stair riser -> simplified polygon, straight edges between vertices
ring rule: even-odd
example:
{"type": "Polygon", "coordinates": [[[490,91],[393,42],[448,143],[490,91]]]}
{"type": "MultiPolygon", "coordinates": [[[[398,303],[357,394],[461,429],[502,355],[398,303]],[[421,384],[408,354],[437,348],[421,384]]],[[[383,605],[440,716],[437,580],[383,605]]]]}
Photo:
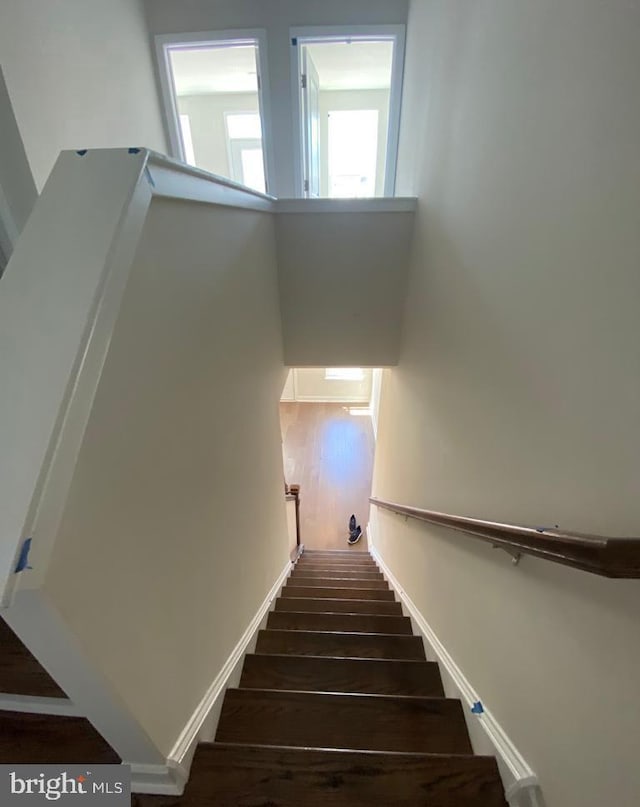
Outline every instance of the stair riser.
{"type": "Polygon", "coordinates": [[[296,564],[300,566],[340,568],[363,568],[375,570],[380,570],[376,563],[373,559],[361,560],[309,559],[300,558],[296,564]]]}
{"type": "Polygon", "coordinates": [[[395,601],[394,594],[391,590],[366,589],[324,588],[314,586],[310,587],[294,586],[284,586],[281,592],[281,597],[286,598],[312,598],[316,599],[320,598],[345,599],[395,601]]]}
{"type": "Polygon", "coordinates": [[[4,621],[0,617],[0,692],[18,695],[57,698],[65,698],[65,694],[48,674],[4,621]]]}
{"type": "Polygon", "coordinates": [[[289,613],[273,612],[269,614],[267,625],[269,629],[314,631],[339,631],[388,634],[411,635],[412,630],[409,618],[402,616],[385,616],[367,615],[308,613],[289,613]]]}
{"type": "Polygon", "coordinates": [[[311,569],[308,567],[298,567],[294,570],[293,575],[309,577],[332,578],[330,577],[382,580],[383,576],[381,572],[373,571],[355,571],[350,568],[346,570],[336,569],[311,569]]]}
{"type": "Polygon", "coordinates": [[[280,598],[276,601],[275,612],[348,613],[374,614],[402,616],[402,605],[397,602],[346,600],[341,600],[298,598],[280,598]]]}
{"type": "Polygon", "coordinates": [[[368,696],[331,695],[229,689],[225,698],[216,737],[216,741],[304,747],[337,748],[386,751],[442,753],[446,754],[472,753],[460,701],[441,699],[399,699],[368,696]]]}
{"type": "Polygon", "coordinates": [[[251,654],[246,657],[239,687],[251,688],[327,692],[436,697],[443,697],[444,693],[437,664],[431,662],[322,658],[316,657],[272,656],[251,654]]]}
{"type": "Polygon", "coordinates": [[[423,643],[419,637],[394,635],[388,636],[361,634],[308,632],[298,631],[263,630],[259,632],[255,653],[268,653],[311,656],[322,656],[356,658],[426,660],[423,643]]]}
{"type": "Polygon", "coordinates": [[[0,759],[3,764],[30,764],[34,765],[53,764],[74,764],[79,762],[97,764],[116,764],[120,762],[120,758],[85,718],[5,711],[0,713],[0,759]]]}
{"type": "Polygon", "coordinates": [[[362,588],[388,590],[388,583],[382,580],[346,579],[337,577],[335,578],[316,578],[303,576],[295,572],[287,581],[287,585],[292,586],[316,586],[324,588],[342,588],[357,589],[362,588]]]}

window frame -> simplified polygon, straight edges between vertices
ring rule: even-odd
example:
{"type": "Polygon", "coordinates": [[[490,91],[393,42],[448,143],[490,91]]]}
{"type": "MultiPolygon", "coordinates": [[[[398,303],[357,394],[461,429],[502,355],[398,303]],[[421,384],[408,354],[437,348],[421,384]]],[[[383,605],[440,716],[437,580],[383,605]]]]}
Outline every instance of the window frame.
{"type": "Polygon", "coordinates": [[[394,46],[390,86],[389,115],[385,168],[384,197],[394,197],[395,193],[399,139],[405,53],[406,27],[403,23],[384,25],[297,26],[290,28],[290,64],[294,137],[293,143],[294,161],[294,177],[296,197],[305,198],[303,169],[304,139],[302,110],[303,106],[302,90],[300,77],[302,73],[301,52],[300,45],[336,41],[342,41],[346,39],[365,41],[370,40],[393,40],[394,46]]]}
{"type": "Polygon", "coordinates": [[[159,78],[166,133],[170,149],[170,155],[186,163],[180,133],[179,114],[169,54],[172,49],[179,48],[216,46],[224,42],[232,42],[236,44],[256,44],[258,52],[257,65],[259,110],[261,121],[265,178],[267,194],[277,197],[276,176],[274,165],[271,108],[270,104],[271,100],[268,76],[267,47],[267,35],[265,29],[227,29],[223,30],[158,35],[154,36],[156,63],[159,78]]]}

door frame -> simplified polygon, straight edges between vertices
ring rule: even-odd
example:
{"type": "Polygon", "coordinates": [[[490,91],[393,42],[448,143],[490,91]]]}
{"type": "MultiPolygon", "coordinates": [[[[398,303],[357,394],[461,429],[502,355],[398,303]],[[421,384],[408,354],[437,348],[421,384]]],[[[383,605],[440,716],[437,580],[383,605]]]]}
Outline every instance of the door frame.
{"type": "Polygon", "coordinates": [[[301,84],[302,68],[299,45],[321,42],[351,40],[392,40],[394,44],[389,105],[389,121],[385,170],[384,197],[394,197],[395,191],[405,51],[406,25],[399,24],[392,25],[355,25],[290,27],[290,63],[294,140],[294,171],[295,193],[297,197],[305,198],[303,165],[304,155],[303,91],[301,84]]]}
{"type": "Polygon", "coordinates": [[[274,160],[268,65],[267,58],[267,35],[265,29],[226,29],[224,30],[155,35],[155,53],[166,131],[172,156],[185,162],[180,133],[179,118],[172,72],[169,57],[170,50],[179,47],[200,47],[215,46],[225,42],[241,45],[256,44],[258,51],[257,65],[259,110],[262,128],[262,143],[267,194],[277,197],[276,176],[274,160]]]}

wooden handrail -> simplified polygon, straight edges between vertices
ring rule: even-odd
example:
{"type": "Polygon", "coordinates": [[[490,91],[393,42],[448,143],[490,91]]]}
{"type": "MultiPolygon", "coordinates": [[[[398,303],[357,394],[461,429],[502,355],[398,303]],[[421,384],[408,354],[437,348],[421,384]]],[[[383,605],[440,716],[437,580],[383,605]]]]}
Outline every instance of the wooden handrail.
{"type": "Polygon", "coordinates": [[[579,533],[544,527],[536,528],[464,517],[404,505],[372,497],[369,502],[379,507],[401,515],[466,533],[504,549],[513,555],[527,554],[610,578],[625,578],[640,579],[640,538],[609,537],[579,533]]]}
{"type": "Polygon", "coordinates": [[[293,484],[289,485],[285,484],[285,490],[286,500],[295,500],[296,533],[296,541],[298,548],[301,544],[300,523],[300,484],[293,484]]]}

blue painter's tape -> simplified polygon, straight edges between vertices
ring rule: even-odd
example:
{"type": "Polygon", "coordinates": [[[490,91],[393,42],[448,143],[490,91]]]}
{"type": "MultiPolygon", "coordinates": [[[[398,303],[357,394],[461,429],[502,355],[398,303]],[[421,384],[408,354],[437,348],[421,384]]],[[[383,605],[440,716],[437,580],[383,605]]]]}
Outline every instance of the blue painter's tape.
{"type": "Polygon", "coordinates": [[[296,38],[292,38],[291,41],[292,46],[297,46],[298,44],[298,39],[296,38]]]}
{"type": "Polygon", "coordinates": [[[150,185],[155,188],[155,181],[154,181],[149,168],[147,165],[144,172],[147,179],[150,185]]]}
{"type": "Polygon", "coordinates": [[[16,574],[26,569],[31,569],[32,567],[28,565],[28,556],[30,551],[32,540],[31,538],[27,538],[23,543],[15,570],[16,574]]]}
{"type": "Polygon", "coordinates": [[[78,150],[76,151],[77,155],[81,156],[85,156],[88,152],[88,149],[81,149],[83,150],[78,150]]]}
{"type": "Polygon", "coordinates": [[[471,713],[479,715],[484,713],[484,709],[482,704],[480,701],[476,701],[471,708],[471,713]]]}
{"type": "Polygon", "coordinates": [[[136,147],[131,147],[128,149],[128,153],[131,154],[137,154],[140,152],[140,148],[136,147]]]}

